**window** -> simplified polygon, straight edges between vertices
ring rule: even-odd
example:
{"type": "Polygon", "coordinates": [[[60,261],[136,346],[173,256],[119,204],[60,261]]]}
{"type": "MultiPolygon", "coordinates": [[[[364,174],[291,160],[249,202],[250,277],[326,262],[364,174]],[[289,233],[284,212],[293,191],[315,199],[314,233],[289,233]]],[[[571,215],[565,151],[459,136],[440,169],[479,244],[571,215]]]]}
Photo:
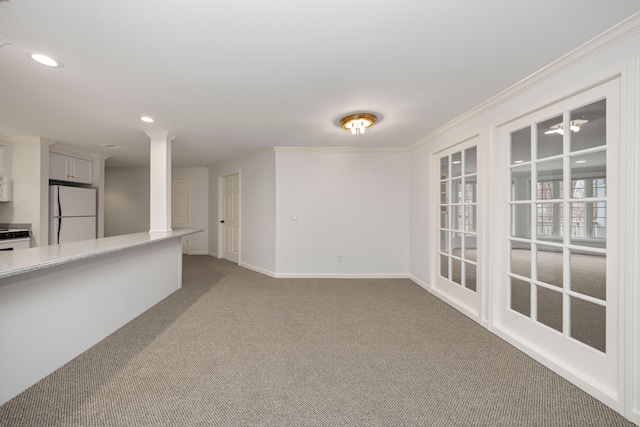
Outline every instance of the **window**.
{"type": "MultiPolygon", "coordinates": [[[[572,180],[570,193],[570,197],[574,199],[595,199],[590,202],[577,202],[572,204],[570,212],[571,236],[576,239],[604,239],[606,235],[606,203],[604,199],[606,195],[606,178],[602,177],[572,180]]],[[[563,211],[563,203],[559,203],[563,197],[564,186],[561,179],[546,181],[538,181],[536,185],[536,200],[545,202],[536,204],[536,211],[537,237],[542,238],[557,238],[561,240],[564,232],[563,211]]]]}

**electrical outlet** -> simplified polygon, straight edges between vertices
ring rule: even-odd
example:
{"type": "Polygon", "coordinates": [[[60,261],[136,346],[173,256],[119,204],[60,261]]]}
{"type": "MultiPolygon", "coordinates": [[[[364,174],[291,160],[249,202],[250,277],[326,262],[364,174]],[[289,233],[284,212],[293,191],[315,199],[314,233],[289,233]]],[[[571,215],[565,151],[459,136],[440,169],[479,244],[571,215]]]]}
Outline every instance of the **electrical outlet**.
{"type": "Polygon", "coordinates": [[[340,256],[337,256],[337,262],[341,262],[343,261],[342,256],[338,255],[340,256]]]}

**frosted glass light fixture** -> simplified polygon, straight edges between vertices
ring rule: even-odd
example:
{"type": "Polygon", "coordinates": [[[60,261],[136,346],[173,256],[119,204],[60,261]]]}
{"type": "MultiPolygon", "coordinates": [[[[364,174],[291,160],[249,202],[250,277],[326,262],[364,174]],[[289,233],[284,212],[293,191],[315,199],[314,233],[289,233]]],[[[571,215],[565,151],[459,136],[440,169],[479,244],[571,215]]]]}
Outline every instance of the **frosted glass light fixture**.
{"type": "Polygon", "coordinates": [[[367,113],[357,113],[355,114],[351,114],[342,118],[340,122],[341,127],[350,132],[354,135],[365,133],[366,129],[374,125],[378,118],[375,115],[367,113]]]}
{"type": "Polygon", "coordinates": [[[140,120],[147,123],[153,123],[154,121],[154,119],[152,117],[148,116],[142,116],[141,115],[140,120]]]}

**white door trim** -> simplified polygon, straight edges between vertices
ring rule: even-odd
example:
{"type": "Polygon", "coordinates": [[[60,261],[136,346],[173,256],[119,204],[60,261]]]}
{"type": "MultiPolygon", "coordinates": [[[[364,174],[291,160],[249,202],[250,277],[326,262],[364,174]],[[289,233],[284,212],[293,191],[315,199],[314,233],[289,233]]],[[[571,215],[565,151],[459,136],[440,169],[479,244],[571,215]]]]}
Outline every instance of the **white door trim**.
{"type": "MultiPolygon", "coordinates": [[[[189,177],[172,177],[171,187],[172,191],[172,198],[171,202],[172,206],[171,212],[172,212],[171,218],[172,224],[172,228],[176,226],[174,220],[174,209],[173,202],[174,192],[173,190],[174,182],[178,181],[182,181],[186,182],[186,197],[187,207],[186,205],[187,213],[187,220],[185,224],[179,225],[183,227],[187,227],[190,225],[191,221],[190,196],[191,180],[189,177]]],[[[185,236],[181,238],[182,242],[182,254],[189,254],[189,236],[185,236]]]]}

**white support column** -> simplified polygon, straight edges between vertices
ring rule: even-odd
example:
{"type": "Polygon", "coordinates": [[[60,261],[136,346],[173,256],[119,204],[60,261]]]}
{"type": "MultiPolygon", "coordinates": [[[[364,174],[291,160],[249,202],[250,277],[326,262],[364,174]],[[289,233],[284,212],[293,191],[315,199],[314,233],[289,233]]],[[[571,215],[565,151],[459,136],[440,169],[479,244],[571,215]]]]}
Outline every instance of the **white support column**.
{"type": "Polygon", "coordinates": [[[171,231],[171,143],[176,137],[167,131],[145,131],[150,138],[150,233],[171,231]]]}

